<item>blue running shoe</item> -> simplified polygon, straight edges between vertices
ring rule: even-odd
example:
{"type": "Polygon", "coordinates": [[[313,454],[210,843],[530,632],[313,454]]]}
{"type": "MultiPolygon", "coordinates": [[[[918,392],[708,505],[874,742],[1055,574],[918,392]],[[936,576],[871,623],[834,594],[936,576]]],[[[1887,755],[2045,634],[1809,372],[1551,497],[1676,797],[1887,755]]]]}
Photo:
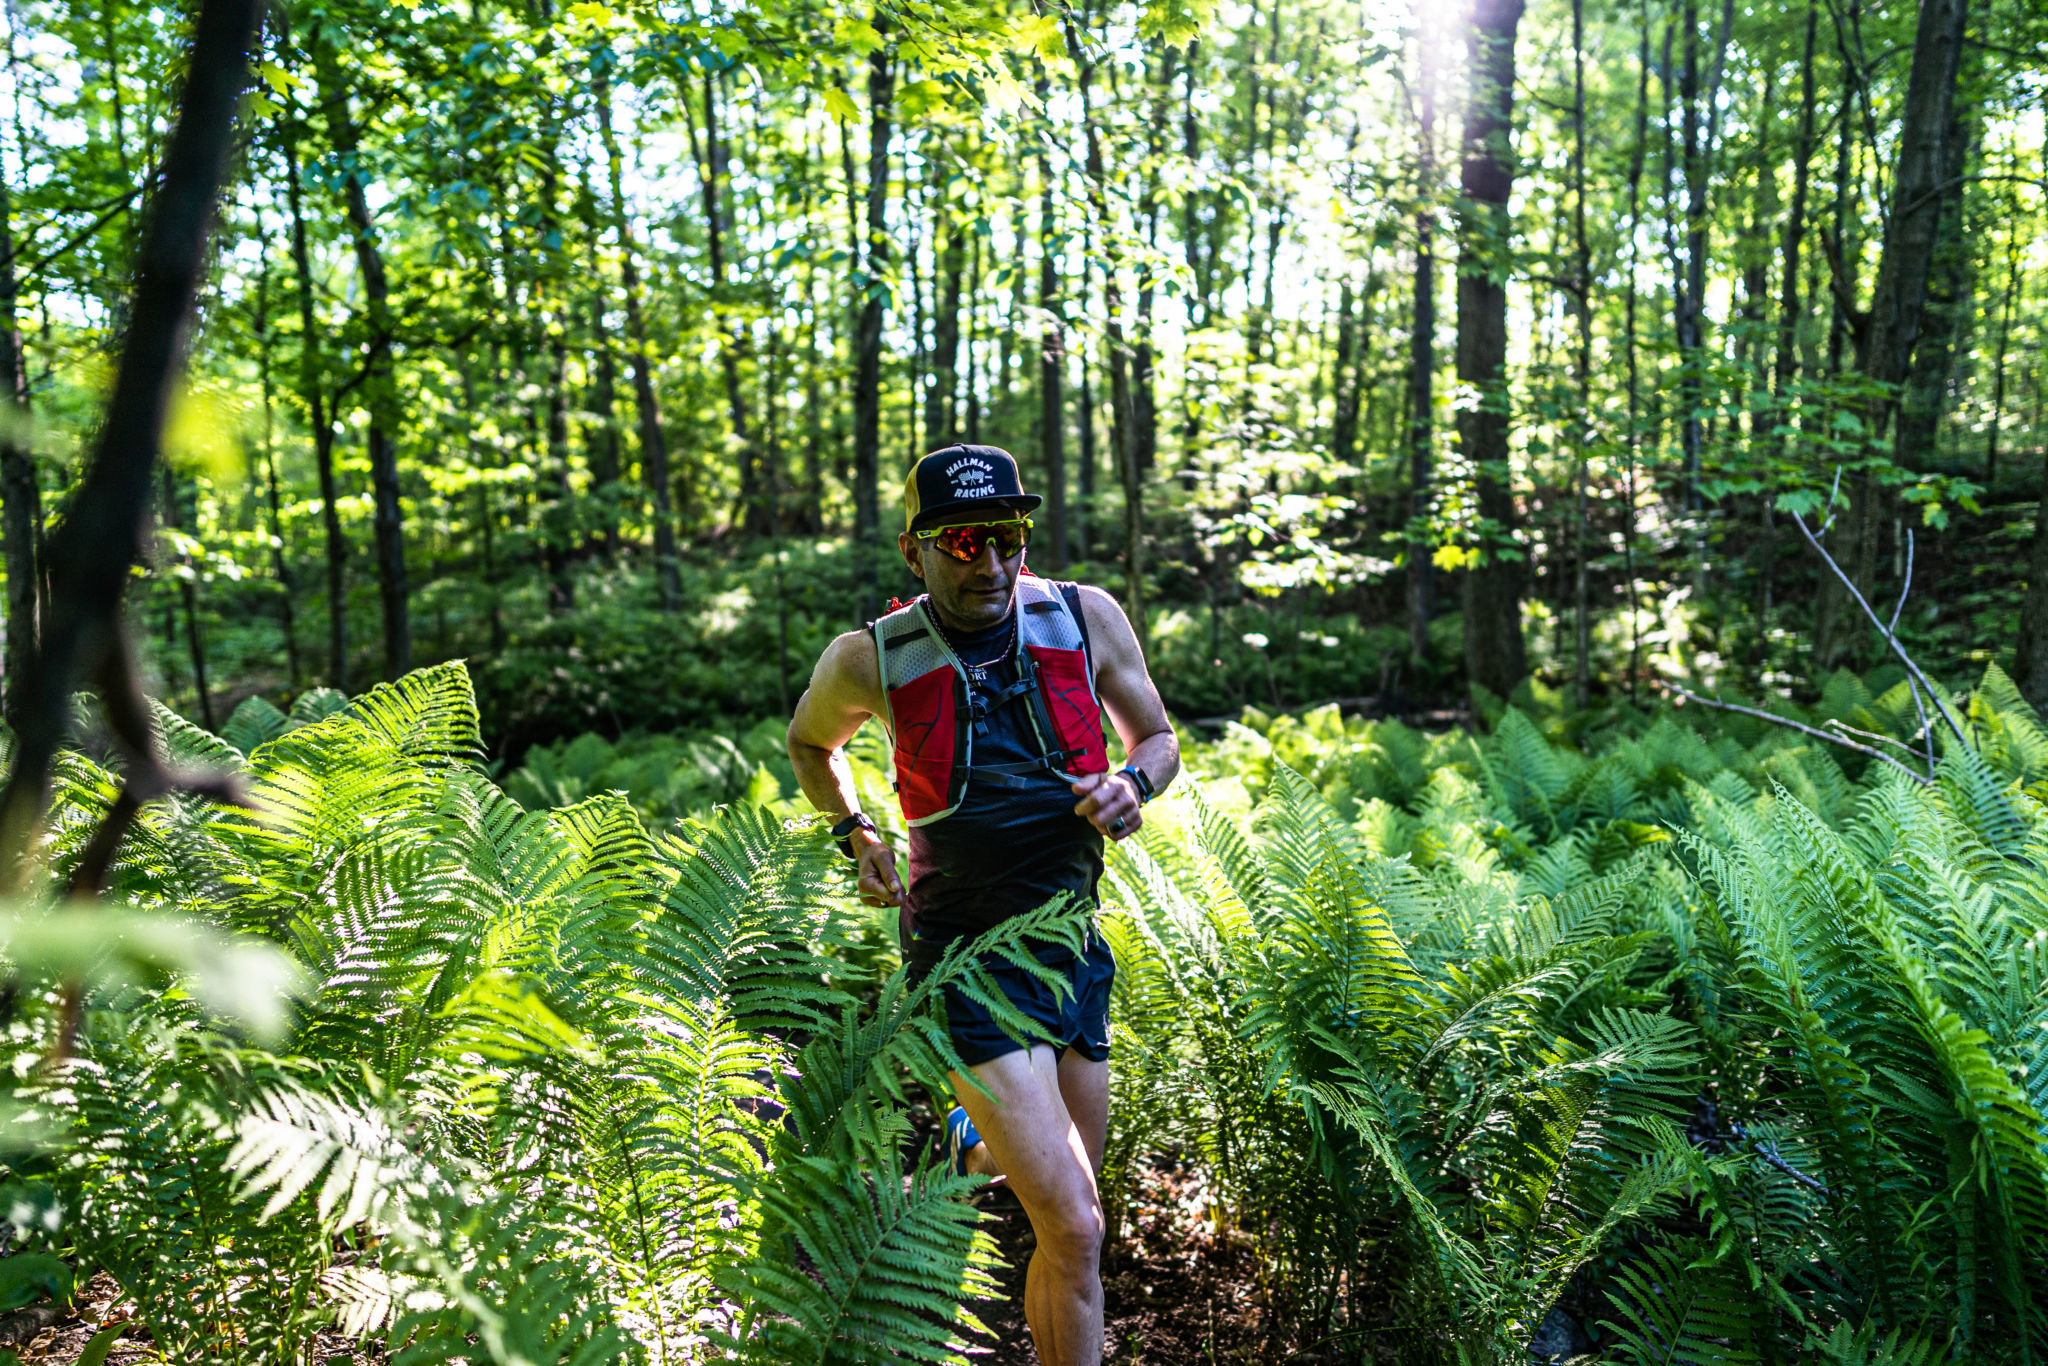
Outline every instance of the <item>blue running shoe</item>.
{"type": "Polygon", "coordinates": [[[983,1141],[963,1107],[956,1106],[948,1116],[945,1132],[945,1147],[949,1165],[956,1175],[967,1175],[967,1154],[983,1141]]]}

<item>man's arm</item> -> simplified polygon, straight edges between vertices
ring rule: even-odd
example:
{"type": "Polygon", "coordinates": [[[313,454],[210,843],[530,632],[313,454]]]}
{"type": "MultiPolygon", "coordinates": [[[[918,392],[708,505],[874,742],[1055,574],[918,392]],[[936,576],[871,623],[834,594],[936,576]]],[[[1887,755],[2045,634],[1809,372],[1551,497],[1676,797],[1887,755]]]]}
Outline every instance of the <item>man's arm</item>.
{"type": "MultiPolygon", "coordinates": [[[[1134,632],[1119,603],[1104,590],[1084,585],[1079,591],[1096,665],[1096,690],[1125,749],[1128,763],[1143,771],[1157,793],[1164,792],[1180,769],[1179,743],[1149,673],[1134,632]]],[[[1135,782],[1112,775],[1088,775],[1072,785],[1083,799],[1074,809],[1111,839],[1122,839],[1143,824],[1135,782]]]]}
{"type": "MultiPolygon", "coordinates": [[[[841,635],[828,646],[815,669],[810,685],[798,703],[787,734],[787,749],[800,786],[811,803],[835,823],[859,810],[859,794],[843,746],[869,717],[878,714],[881,702],[877,660],[872,637],[865,630],[841,635]]],[[[895,866],[895,852],[873,833],[857,829],[851,838],[860,866],[859,892],[871,905],[902,904],[904,890],[895,866]]]]}

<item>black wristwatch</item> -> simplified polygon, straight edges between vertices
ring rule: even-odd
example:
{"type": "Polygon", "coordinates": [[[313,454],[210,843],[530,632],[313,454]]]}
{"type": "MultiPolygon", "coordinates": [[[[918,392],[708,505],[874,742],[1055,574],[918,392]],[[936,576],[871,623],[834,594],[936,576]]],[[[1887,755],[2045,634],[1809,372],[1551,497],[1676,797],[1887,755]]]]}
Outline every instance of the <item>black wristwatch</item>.
{"type": "Polygon", "coordinates": [[[1155,788],[1145,773],[1134,765],[1129,764],[1118,770],[1119,774],[1127,775],[1133,780],[1141,807],[1156,795],[1155,788]]]}
{"type": "Polygon", "coordinates": [[[830,834],[837,843],[841,854],[849,859],[857,859],[857,855],[853,850],[850,837],[857,830],[863,829],[874,834],[877,828],[873,820],[864,814],[857,812],[846,817],[831,828],[830,834]]]}

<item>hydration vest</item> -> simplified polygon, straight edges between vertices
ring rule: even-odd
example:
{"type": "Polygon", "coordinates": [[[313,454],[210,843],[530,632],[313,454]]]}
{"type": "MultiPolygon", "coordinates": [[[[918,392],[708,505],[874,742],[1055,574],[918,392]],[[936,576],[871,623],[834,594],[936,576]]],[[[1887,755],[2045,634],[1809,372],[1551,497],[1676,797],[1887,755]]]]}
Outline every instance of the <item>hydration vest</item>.
{"type": "Polygon", "coordinates": [[[1092,658],[1075,585],[1052,583],[1026,571],[1018,576],[1014,607],[1017,614],[1016,681],[979,700],[972,697],[967,670],[941,632],[926,594],[872,623],[894,755],[895,786],[906,822],[917,827],[949,817],[962,804],[971,781],[1015,789],[1039,770],[1078,775],[1107,772],[1108,764],[1092,658]],[[1029,762],[977,766],[973,759],[974,740],[996,707],[1024,703],[1042,756],[1029,762]]]}

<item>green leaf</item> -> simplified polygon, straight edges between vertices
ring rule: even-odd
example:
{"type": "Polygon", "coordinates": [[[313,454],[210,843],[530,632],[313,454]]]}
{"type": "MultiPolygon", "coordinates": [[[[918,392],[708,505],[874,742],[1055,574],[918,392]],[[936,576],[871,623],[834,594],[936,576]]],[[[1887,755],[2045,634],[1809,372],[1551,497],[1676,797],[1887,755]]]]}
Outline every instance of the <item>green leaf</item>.
{"type": "Polygon", "coordinates": [[[22,1308],[45,1298],[68,1302],[72,1287],[72,1271],[65,1263],[50,1255],[39,1253],[24,1253],[0,1259],[0,1313],[22,1308]]]}
{"type": "Polygon", "coordinates": [[[129,1325],[123,1321],[104,1328],[91,1339],[76,1361],[75,1366],[103,1366],[110,1351],[126,1330],[129,1325]]]}

